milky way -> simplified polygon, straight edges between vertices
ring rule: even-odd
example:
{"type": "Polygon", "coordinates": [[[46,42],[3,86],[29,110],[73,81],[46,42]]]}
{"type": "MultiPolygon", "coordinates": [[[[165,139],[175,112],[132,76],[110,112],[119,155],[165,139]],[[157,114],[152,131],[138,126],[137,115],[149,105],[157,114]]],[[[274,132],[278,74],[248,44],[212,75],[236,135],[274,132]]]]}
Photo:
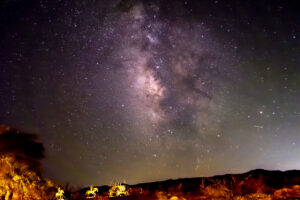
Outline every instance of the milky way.
{"type": "Polygon", "coordinates": [[[58,181],[82,185],[93,184],[97,185],[126,180],[129,184],[173,178],[207,176],[226,173],[237,173],[257,168],[276,169],[300,169],[300,162],[296,159],[299,154],[300,130],[299,82],[300,78],[299,63],[299,15],[293,1],[289,3],[261,1],[264,3],[247,1],[243,3],[211,1],[150,1],[146,3],[139,1],[43,1],[6,1],[1,4],[1,19],[0,45],[1,89],[0,122],[26,131],[38,133],[45,146],[47,155],[43,165],[45,175],[58,181]]]}
{"type": "MultiPolygon", "coordinates": [[[[218,45],[211,39],[204,25],[178,20],[179,21],[162,20],[159,16],[159,8],[151,4],[147,8],[141,4],[136,4],[127,12],[118,17],[117,28],[122,30],[122,37],[116,44],[115,61],[120,67],[116,70],[117,78],[123,85],[125,93],[118,104],[131,112],[125,114],[130,116],[128,123],[133,125],[133,130],[125,135],[134,135],[133,142],[137,141],[141,144],[128,152],[134,155],[143,147],[144,151],[137,159],[147,160],[152,169],[156,168],[155,173],[165,173],[170,167],[175,169],[177,173],[182,173],[183,169],[197,171],[200,165],[200,160],[213,146],[215,142],[205,138],[207,137],[214,141],[221,133],[219,125],[227,112],[222,106],[226,106],[226,92],[222,93],[229,83],[227,72],[233,75],[233,69],[218,45]],[[175,159],[179,153],[179,161],[175,159]],[[128,103],[123,103],[124,98],[128,103]]],[[[135,165],[136,161],[131,164],[135,165]]]]}

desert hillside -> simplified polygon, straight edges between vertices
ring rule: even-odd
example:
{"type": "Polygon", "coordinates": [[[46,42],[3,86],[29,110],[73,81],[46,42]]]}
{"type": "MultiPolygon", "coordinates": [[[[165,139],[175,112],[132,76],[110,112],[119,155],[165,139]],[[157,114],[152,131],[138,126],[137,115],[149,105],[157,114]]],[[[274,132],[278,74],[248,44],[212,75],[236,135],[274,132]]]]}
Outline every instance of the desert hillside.
{"type": "Polygon", "coordinates": [[[6,126],[0,126],[0,200],[84,200],[82,199],[107,200],[111,199],[120,200],[252,200],[259,199],[264,200],[300,199],[300,170],[280,171],[269,171],[261,169],[254,170],[241,174],[230,174],[208,177],[189,178],[156,182],[136,184],[137,185],[116,184],[111,186],[92,186],[75,191],[71,191],[66,187],[57,185],[54,181],[43,178],[40,169],[39,161],[44,157],[44,147],[37,139],[36,135],[20,131],[16,129],[6,126]]]}
{"type": "Polygon", "coordinates": [[[191,200],[189,199],[198,200],[232,200],[252,200],[259,199],[263,200],[296,199],[300,199],[300,171],[298,170],[284,171],[270,171],[259,169],[241,174],[230,174],[211,177],[199,178],[192,178],[172,180],[168,180],[159,182],[145,183],[134,185],[128,185],[104,186],[91,188],[86,188],[74,193],[65,194],[70,199],[92,199],[118,199],[157,200],[191,200]],[[94,196],[88,196],[87,191],[98,190],[94,196]]]}

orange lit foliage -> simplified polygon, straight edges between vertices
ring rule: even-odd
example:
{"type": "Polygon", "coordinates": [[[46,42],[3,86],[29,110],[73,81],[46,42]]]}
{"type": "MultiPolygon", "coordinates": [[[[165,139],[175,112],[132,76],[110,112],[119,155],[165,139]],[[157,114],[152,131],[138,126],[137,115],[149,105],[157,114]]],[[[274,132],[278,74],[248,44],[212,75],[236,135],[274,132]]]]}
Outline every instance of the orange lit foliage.
{"type": "MultiPolygon", "coordinates": [[[[197,190],[191,191],[184,189],[181,183],[174,185],[170,187],[166,190],[155,190],[155,196],[150,197],[149,194],[147,199],[164,200],[291,200],[300,199],[300,185],[295,185],[291,187],[287,188],[278,189],[278,190],[269,187],[264,184],[261,177],[255,179],[250,175],[242,180],[238,180],[233,177],[231,181],[221,180],[209,180],[212,182],[210,184],[206,185],[203,183],[199,185],[197,190]]],[[[136,199],[144,200],[145,198],[142,196],[136,199]]],[[[146,192],[145,190],[142,192],[146,192]]]]}
{"type": "Polygon", "coordinates": [[[294,185],[293,187],[289,188],[283,188],[279,190],[275,191],[274,196],[275,199],[300,199],[300,185],[294,185]]]}
{"type": "Polygon", "coordinates": [[[42,179],[35,172],[31,170],[29,165],[11,155],[1,155],[0,158],[0,200],[42,200],[51,199],[51,195],[55,189],[54,185],[51,181],[42,179]]]}

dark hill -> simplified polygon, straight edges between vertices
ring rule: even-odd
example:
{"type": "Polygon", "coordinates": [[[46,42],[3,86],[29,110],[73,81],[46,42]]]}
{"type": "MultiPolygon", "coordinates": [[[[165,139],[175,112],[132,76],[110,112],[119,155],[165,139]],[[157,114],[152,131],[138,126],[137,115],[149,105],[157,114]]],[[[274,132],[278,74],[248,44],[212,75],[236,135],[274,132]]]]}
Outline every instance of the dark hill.
{"type": "MultiPolygon", "coordinates": [[[[257,169],[241,174],[233,174],[219,175],[211,177],[188,178],[172,180],[168,180],[148,183],[142,183],[134,185],[126,185],[126,192],[128,192],[128,196],[124,195],[123,197],[110,197],[116,199],[136,199],[145,200],[149,199],[168,200],[191,199],[196,200],[205,199],[220,200],[224,199],[237,200],[252,200],[259,199],[263,200],[288,199],[300,199],[300,170],[278,171],[270,171],[261,169],[257,169]]],[[[99,191],[94,199],[109,199],[109,191],[110,187],[106,186],[98,187],[99,191]]],[[[85,199],[85,192],[90,188],[84,188],[70,195],[69,199],[85,199]]]]}

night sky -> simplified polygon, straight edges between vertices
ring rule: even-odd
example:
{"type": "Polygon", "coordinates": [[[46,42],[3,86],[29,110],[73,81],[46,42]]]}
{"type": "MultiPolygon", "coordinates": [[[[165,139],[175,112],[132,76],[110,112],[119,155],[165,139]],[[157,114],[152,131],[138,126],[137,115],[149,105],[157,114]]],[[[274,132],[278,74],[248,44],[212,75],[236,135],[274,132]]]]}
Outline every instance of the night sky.
{"type": "Polygon", "coordinates": [[[257,168],[286,170],[300,168],[300,8],[295,0],[257,0],[233,1],[211,0],[204,1],[194,0],[159,0],[155,1],[121,0],[4,0],[0,2],[0,122],[25,131],[38,134],[40,141],[44,143],[46,156],[42,164],[44,176],[63,183],[68,182],[79,185],[101,185],[125,180],[129,184],[174,178],[197,177],[228,173],[240,173],[257,168]]]}

